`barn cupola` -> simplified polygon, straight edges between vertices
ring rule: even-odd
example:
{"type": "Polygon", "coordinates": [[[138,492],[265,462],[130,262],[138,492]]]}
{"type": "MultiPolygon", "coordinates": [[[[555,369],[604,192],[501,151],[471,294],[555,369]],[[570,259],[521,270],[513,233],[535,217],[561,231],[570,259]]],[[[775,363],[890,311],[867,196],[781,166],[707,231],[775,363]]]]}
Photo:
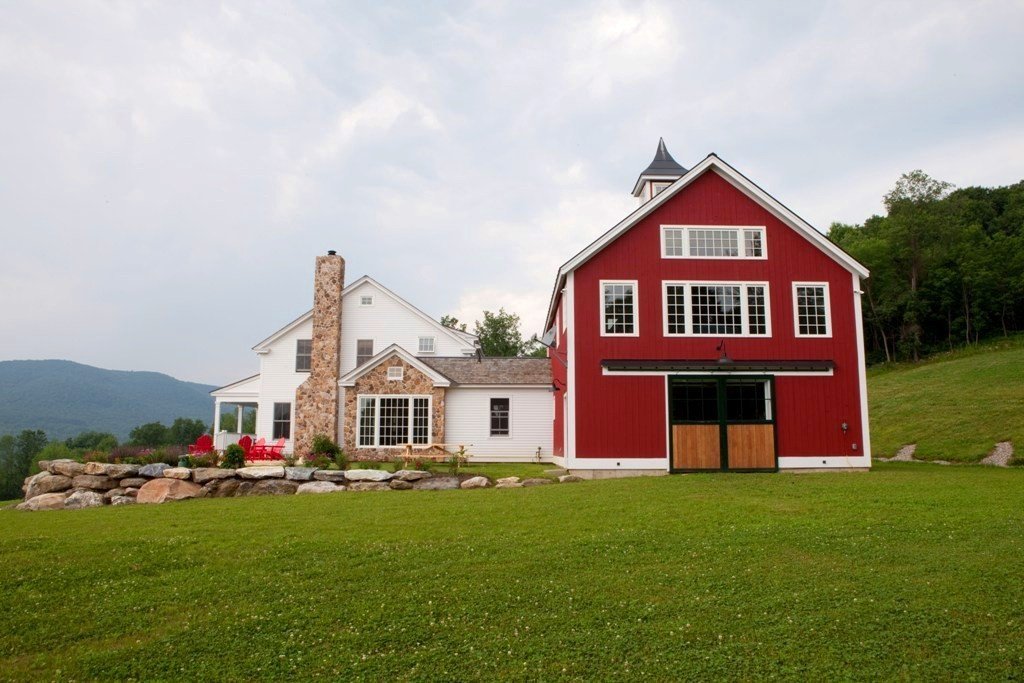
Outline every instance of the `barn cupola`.
{"type": "Polygon", "coordinates": [[[639,199],[641,204],[645,203],[687,172],[687,169],[677,163],[668,151],[663,138],[660,138],[654,158],[647,168],[641,173],[634,187],[632,194],[639,199]]]}

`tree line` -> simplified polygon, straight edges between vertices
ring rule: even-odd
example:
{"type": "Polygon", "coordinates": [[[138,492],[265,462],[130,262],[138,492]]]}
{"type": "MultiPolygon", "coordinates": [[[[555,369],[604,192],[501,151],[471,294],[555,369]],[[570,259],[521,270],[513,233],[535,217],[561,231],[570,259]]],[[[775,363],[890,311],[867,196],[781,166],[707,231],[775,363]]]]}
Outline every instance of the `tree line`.
{"type": "Polygon", "coordinates": [[[874,215],[860,225],[832,224],[828,237],[871,270],[871,276],[862,283],[866,349],[869,362],[918,360],[924,355],[1019,331],[1024,320],[1024,182],[996,188],[971,187],[959,189],[917,170],[904,174],[884,198],[885,216],[874,215]]]}

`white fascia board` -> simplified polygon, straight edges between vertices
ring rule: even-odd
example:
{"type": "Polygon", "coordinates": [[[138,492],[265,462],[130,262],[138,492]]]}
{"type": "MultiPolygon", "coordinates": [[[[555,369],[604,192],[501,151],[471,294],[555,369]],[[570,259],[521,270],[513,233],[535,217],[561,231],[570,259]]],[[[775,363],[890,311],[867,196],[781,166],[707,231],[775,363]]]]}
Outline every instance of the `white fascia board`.
{"type": "MultiPolygon", "coordinates": [[[[254,380],[258,380],[261,374],[257,373],[257,374],[241,379],[229,384],[217,388],[209,392],[211,396],[225,395],[225,393],[232,389],[236,389],[241,386],[254,380]]],[[[243,394],[247,392],[239,392],[243,394]]],[[[257,391],[254,393],[258,393],[258,389],[257,391]]]]}
{"type": "Polygon", "coordinates": [[[428,366],[397,344],[392,344],[365,362],[342,377],[338,381],[339,386],[348,387],[354,386],[357,379],[393,355],[397,355],[410,365],[431,379],[434,385],[438,387],[449,387],[451,383],[449,379],[428,366]]]}
{"type": "Polygon", "coordinates": [[[673,182],[681,177],[681,175],[677,173],[675,174],[641,174],[635,184],[631,196],[638,197],[642,189],[642,186],[645,181],[664,181],[673,182]]]}

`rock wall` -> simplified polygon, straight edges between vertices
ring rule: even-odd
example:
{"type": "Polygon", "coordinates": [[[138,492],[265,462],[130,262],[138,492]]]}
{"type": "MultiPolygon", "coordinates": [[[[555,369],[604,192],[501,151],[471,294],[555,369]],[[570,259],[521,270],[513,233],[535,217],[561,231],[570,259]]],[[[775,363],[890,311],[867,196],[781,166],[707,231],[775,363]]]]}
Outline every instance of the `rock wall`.
{"type": "Polygon", "coordinates": [[[311,442],[314,435],[323,434],[333,438],[338,431],[339,403],[340,351],[342,316],[342,291],[344,287],[345,261],[333,252],[325,256],[317,256],[314,290],[312,354],[310,375],[296,390],[293,443],[295,455],[306,458],[310,453],[311,442]]]}

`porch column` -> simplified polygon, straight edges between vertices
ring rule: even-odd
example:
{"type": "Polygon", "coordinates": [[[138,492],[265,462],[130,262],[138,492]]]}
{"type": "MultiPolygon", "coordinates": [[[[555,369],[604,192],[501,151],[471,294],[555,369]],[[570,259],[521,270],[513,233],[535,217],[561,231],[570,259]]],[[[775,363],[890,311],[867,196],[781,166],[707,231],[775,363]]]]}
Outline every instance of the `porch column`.
{"type": "Polygon", "coordinates": [[[213,424],[213,434],[216,435],[220,430],[221,406],[221,402],[219,398],[215,398],[215,414],[213,424]]]}
{"type": "Polygon", "coordinates": [[[243,404],[239,403],[237,406],[236,416],[237,414],[236,423],[236,433],[242,434],[243,432],[242,424],[244,408],[243,404]]]}

